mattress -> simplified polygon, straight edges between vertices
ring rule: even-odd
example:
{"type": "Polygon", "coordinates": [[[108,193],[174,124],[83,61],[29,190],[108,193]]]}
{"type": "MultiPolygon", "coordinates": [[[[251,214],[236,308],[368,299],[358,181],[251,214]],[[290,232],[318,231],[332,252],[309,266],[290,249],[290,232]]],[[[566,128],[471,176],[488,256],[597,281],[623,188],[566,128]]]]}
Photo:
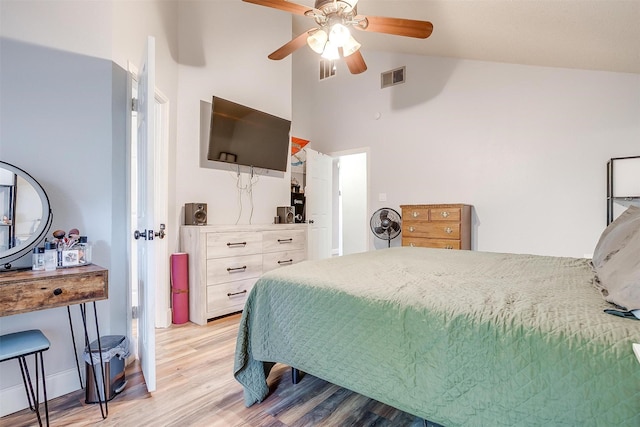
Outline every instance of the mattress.
{"type": "Polygon", "coordinates": [[[529,425],[640,426],[640,366],[634,356],[631,343],[640,341],[640,322],[606,314],[602,310],[610,308],[593,285],[594,276],[588,259],[399,247],[317,261],[308,261],[267,273],[257,282],[247,300],[239,328],[234,375],[244,388],[246,406],[265,400],[268,390],[266,379],[273,363],[283,363],[412,414],[446,426],[529,425]]]}

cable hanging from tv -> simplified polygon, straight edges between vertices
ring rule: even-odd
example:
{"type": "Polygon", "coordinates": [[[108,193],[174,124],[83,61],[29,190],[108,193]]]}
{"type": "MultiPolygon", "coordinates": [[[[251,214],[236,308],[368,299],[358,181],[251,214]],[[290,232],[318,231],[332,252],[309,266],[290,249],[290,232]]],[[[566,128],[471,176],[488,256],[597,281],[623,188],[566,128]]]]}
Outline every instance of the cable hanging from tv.
{"type": "Polygon", "coordinates": [[[248,181],[243,183],[243,175],[240,171],[240,165],[236,165],[237,169],[234,173],[236,176],[236,186],[238,193],[238,204],[239,210],[237,219],[235,223],[237,226],[242,216],[243,207],[242,198],[243,193],[247,194],[250,203],[249,224],[251,224],[254,209],[253,192],[253,188],[259,181],[259,175],[254,173],[254,169],[252,165],[250,168],[250,172],[247,173],[248,181]]]}

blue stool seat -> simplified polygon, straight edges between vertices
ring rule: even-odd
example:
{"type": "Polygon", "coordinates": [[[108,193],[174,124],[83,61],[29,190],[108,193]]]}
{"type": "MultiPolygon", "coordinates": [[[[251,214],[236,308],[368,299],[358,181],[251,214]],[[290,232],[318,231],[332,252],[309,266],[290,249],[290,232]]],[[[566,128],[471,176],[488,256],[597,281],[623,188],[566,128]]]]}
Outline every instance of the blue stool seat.
{"type": "Polygon", "coordinates": [[[0,336],[0,363],[17,358],[19,362],[30,409],[36,413],[40,427],[42,425],[42,421],[39,410],[39,375],[42,374],[42,380],[44,399],[46,421],[46,425],[49,426],[49,419],[46,389],[46,383],[43,358],[43,352],[49,349],[50,343],[44,334],[39,330],[30,330],[20,332],[12,333],[0,336]],[[36,374],[36,388],[34,393],[34,391],[26,360],[26,356],[34,354],[36,374]],[[40,373],[37,365],[40,365],[40,373]]]}
{"type": "Polygon", "coordinates": [[[49,341],[40,330],[29,330],[27,331],[13,333],[0,336],[0,362],[46,350],[51,346],[49,341]]]}

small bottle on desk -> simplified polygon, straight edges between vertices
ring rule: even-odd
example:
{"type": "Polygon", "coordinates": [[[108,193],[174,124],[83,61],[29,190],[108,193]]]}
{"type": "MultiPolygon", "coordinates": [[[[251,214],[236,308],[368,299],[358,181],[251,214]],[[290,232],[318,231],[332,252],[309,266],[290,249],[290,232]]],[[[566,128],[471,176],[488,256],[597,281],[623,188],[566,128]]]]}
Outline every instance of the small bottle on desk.
{"type": "Polygon", "coordinates": [[[52,271],[56,269],[58,262],[58,258],[57,253],[58,255],[57,247],[56,243],[52,242],[45,241],[44,252],[44,270],[48,271],[52,271]]]}
{"type": "Polygon", "coordinates": [[[32,260],[32,270],[36,271],[40,271],[45,270],[44,251],[44,247],[37,247],[33,249],[32,260]]]}

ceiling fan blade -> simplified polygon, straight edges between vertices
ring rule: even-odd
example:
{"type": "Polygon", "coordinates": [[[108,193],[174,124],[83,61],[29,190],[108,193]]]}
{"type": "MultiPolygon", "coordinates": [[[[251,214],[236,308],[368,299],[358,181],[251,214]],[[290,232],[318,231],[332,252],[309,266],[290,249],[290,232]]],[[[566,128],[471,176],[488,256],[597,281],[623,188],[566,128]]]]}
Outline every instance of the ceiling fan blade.
{"type": "Polygon", "coordinates": [[[358,49],[357,51],[348,56],[344,57],[344,59],[349,69],[352,74],[359,74],[367,70],[367,66],[362,55],[358,49]]]}
{"type": "Polygon", "coordinates": [[[306,6],[298,4],[283,0],[242,0],[245,2],[254,4],[273,8],[281,10],[295,14],[303,15],[311,9],[306,6]]]}
{"type": "Polygon", "coordinates": [[[270,54],[267,58],[274,60],[279,60],[283,59],[298,49],[307,44],[308,31],[301,34],[282,46],[278,49],[270,54]]]}
{"type": "Polygon", "coordinates": [[[432,22],[397,18],[370,16],[357,16],[355,20],[362,19],[359,23],[353,26],[356,28],[365,31],[383,33],[416,38],[426,38],[430,36],[433,30],[432,22]]]}

